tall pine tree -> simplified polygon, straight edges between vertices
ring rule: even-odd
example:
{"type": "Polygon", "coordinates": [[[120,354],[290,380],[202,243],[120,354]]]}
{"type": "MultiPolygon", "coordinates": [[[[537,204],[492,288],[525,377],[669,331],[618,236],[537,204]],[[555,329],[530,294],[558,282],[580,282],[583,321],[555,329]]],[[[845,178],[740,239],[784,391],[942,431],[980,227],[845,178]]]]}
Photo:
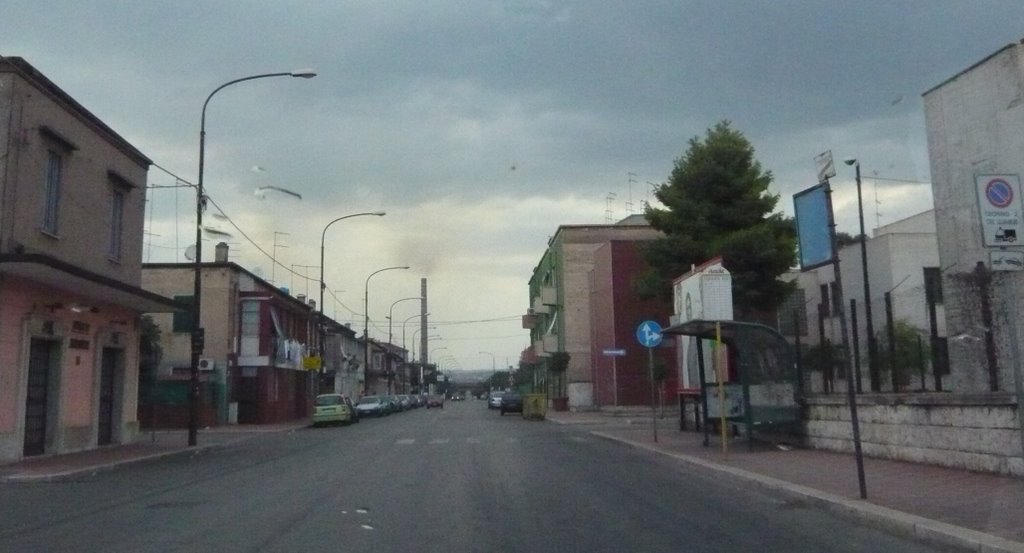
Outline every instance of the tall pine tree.
{"type": "Polygon", "coordinates": [[[651,268],[634,282],[637,290],[643,296],[671,297],[671,280],[690,270],[691,266],[721,255],[725,267],[732,274],[735,317],[739,320],[759,320],[776,309],[791,291],[792,285],[777,278],[793,266],[796,258],[796,239],[792,220],[775,211],[780,196],[767,191],[773,179],[770,171],[763,171],[748,140],[726,120],[707,130],[705,138],[693,137],[685,154],[677,160],[668,182],[656,187],[655,196],[664,208],[646,207],[645,213],[652,226],[665,234],[664,238],[647,243],[643,252],[651,268]]]}

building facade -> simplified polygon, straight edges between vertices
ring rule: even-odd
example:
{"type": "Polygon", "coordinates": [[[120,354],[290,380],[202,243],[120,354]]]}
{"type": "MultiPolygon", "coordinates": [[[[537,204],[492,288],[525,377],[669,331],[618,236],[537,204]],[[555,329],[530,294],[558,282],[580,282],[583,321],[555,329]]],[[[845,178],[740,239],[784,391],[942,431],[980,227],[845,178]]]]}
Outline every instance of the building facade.
{"type": "MultiPolygon", "coordinates": [[[[865,244],[871,297],[872,328],[879,348],[887,350],[888,311],[896,327],[911,330],[921,338],[926,375],[922,380],[919,364],[896,367],[896,380],[884,354],[878,355],[877,391],[940,389],[948,371],[944,298],[936,232],[936,210],[929,210],[877,228],[865,244]]],[[[801,347],[805,353],[827,342],[837,347],[842,343],[837,305],[838,295],[832,264],[804,272],[793,272],[783,277],[796,282],[797,290],[778,312],[778,328],[792,343],[796,342],[796,330],[799,325],[801,347]]],[[[842,295],[848,327],[848,343],[853,351],[852,362],[861,381],[861,389],[872,390],[861,249],[859,242],[841,248],[839,254],[844,289],[842,295]]],[[[806,367],[811,391],[844,390],[845,381],[835,377],[842,369],[838,366],[832,372],[832,382],[825,384],[829,373],[814,365],[806,367]]],[[[917,359],[917,352],[913,351],[896,359],[917,359]]],[[[833,357],[839,365],[842,357],[837,354],[833,357]]]]}
{"type": "MultiPolygon", "coordinates": [[[[1024,337],[1013,313],[1022,313],[1019,299],[1024,293],[1024,276],[1019,265],[992,264],[993,254],[1019,260],[1024,258],[1024,237],[1019,233],[1011,240],[999,241],[996,236],[984,237],[981,211],[989,205],[979,192],[989,176],[1004,176],[1016,188],[1014,196],[1020,198],[1019,180],[1024,171],[1024,75],[1024,43],[1008,45],[923,94],[933,192],[937,223],[939,257],[942,266],[947,309],[945,316],[950,335],[964,337],[950,347],[952,388],[961,392],[993,392],[1014,390],[1010,331],[1017,332],[1019,343],[1024,337]],[[985,335],[986,327],[991,329],[992,336],[985,335]]],[[[1022,232],[1019,200],[1000,212],[993,228],[995,234],[1003,225],[1022,232]]]]}
{"type": "MultiPolygon", "coordinates": [[[[205,332],[205,346],[200,360],[201,380],[201,424],[267,424],[304,419],[312,414],[312,402],[320,388],[319,369],[309,360],[319,355],[318,314],[311,304],[294,297],[227,259],[227,246],[221,243],[217,248],[217,261],[202,263],[202,303],[200,309],[200,323],[205,332]]],[[[147,424],[156,427],[185,427],[188,420],[187,388],[190,376],[192,323],[188,313],[178,315],[154,314],[153,318],[160,329],[163,358],[157,370],[156,385],[150,400],[143,393],[144,415],[147,424]]],[[[194,264],[156,263],[143,265],[143,285],[146,289],[172,297],[181,303],[190,304],[192,299],[194,264]]]]}
{"type": "Polygon", "coordinates": [[[596,251],[611,240],[630,241],[651,240],[662,235],[650,226],[642,215],[632,215],[615,224],[593,225],[559,225],[534,271],[529,282],[530,307],[523,319],[523,327],[530,329],[530,337],[538,360],[547,370],[546,381],[549,397],[566,399],[569,408],[588,408],[594,404],[590,290],[596,251]],[[561,374],[551,372],[551,358],[556,352],[569,354],[568,368],[561,374]]]}
{"type": "Polygon", "coordinates": [[[641,255],[636,241],[622,240],[610,240],[595,250],[590,289],[592,383],[595,405],[600,407],[651,406],[653,391],[655,403],[674,405],[677,382],[672,353],[672,342],[668,340],[653,350],[655,385],[653,390],[647,349],[638,342],[635,331],[642,322],[653,319],[663,327],[668,326],[671,313],[669,304],[658,299],[641,299],[633,292],[632,279],[648,267],[641,255]]]}
{"type": "Polygon", "coordinates": [[[320,377],[320,393],[339,393],[354,398],[358,397],[364,388],[365,379],[360,360],[361,345],[356,337],[356,333],[347,325],[340,324],[330,319],[321,319],[325,327],[324,340],[323,370],[320,377]]]}
{"type": "Polygon", "coordinates": [[[0,463],[37,455],[66,453],[134,441],[139,427],[136,415],[140,316],[143,311],[171,311],[177,308],[175,302],[139,288],[146,182],[150,160],[28,63],[20,58],[1,58],[0,63],[0,217],[0,463]]]}

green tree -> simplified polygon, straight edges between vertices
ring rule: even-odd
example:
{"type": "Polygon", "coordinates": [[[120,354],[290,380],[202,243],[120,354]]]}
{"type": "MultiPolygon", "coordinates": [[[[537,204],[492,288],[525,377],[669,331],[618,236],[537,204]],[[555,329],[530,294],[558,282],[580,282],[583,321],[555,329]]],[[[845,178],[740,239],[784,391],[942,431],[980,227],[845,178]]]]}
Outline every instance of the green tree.
{"type": "Polygon", "coordinates": [[[763,171],[748,140],[726,120],[707,130],[703,141],[698,137],[691,138],[687,152],[676,161],[668,182],[656,187],[655,196],[664,208],[646,206],[645,213],[652,226],[664,233],[664,237],[644,244],[644,256],[651,268],[634,281],[635,290],[643,297],[671,297],[671,280],[690,270],[691,266],[720,255],[732,276],[735,314],[738,319],[749,319],[774,310],[782,303],[793,288],[792,284],[779,281],[778,277],[793,266],[796,258],[796,237],[792,220],[775,211],[780,197],[767,191],[773,180],[771,171],[763,171]]]}
{"type": "Polygon", "coordinates": [[[889,333],[888,326],[883,327],[876,335],[879,352],[879,362],[887,371],[890,366],[894,367],[898,384],[902,386],[909,384],[910,375],[916,372],[922,363],[926,365],[930,363],[930,354],[926,333],[905,320],[900,319],[894,321],[893,328],[894,344],[894,350],[890,353],[889,333]],[[925,345],[919,349],[919,338],[925,345]]]}

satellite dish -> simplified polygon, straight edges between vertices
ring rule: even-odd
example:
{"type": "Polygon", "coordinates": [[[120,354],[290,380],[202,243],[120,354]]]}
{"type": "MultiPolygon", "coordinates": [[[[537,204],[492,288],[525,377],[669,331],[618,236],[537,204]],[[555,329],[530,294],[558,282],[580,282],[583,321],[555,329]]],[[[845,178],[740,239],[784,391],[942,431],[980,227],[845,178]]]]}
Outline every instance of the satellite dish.
{"type": "Polygon", "coordinates": [[[188,246],[185,250],[184,255],[188,261],[194,261],[196,257],[196,247],[194,244],[188,246]]]}

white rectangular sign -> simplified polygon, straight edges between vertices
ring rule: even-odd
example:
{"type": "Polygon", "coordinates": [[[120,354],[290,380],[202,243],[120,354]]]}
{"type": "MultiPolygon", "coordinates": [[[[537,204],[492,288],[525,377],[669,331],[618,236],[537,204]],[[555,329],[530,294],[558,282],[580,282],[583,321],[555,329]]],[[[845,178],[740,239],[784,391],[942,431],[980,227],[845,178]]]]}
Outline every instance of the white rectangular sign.
{"type": "Polygon", "coordinates": [[[625,356],[626,353],[624,349],[603,349],[603,355],[608,356],[625,356]]]}
{"type": "Polygon", "coordinates": [[[992,271],[1020,271],[1024,270],[1024,251],[1016,251],[994,250],[989,252],[990,260],[990,267],[992,271]]]}
{"type": "Polygon", "coordinates": [[[1024,217],[1022,213],[1019,175],[976,175],[977,198],[983,237],[983,245],[987,247],[1003,247],[1020,245],[1018,241],[1024,239],[1024,217]]]}

